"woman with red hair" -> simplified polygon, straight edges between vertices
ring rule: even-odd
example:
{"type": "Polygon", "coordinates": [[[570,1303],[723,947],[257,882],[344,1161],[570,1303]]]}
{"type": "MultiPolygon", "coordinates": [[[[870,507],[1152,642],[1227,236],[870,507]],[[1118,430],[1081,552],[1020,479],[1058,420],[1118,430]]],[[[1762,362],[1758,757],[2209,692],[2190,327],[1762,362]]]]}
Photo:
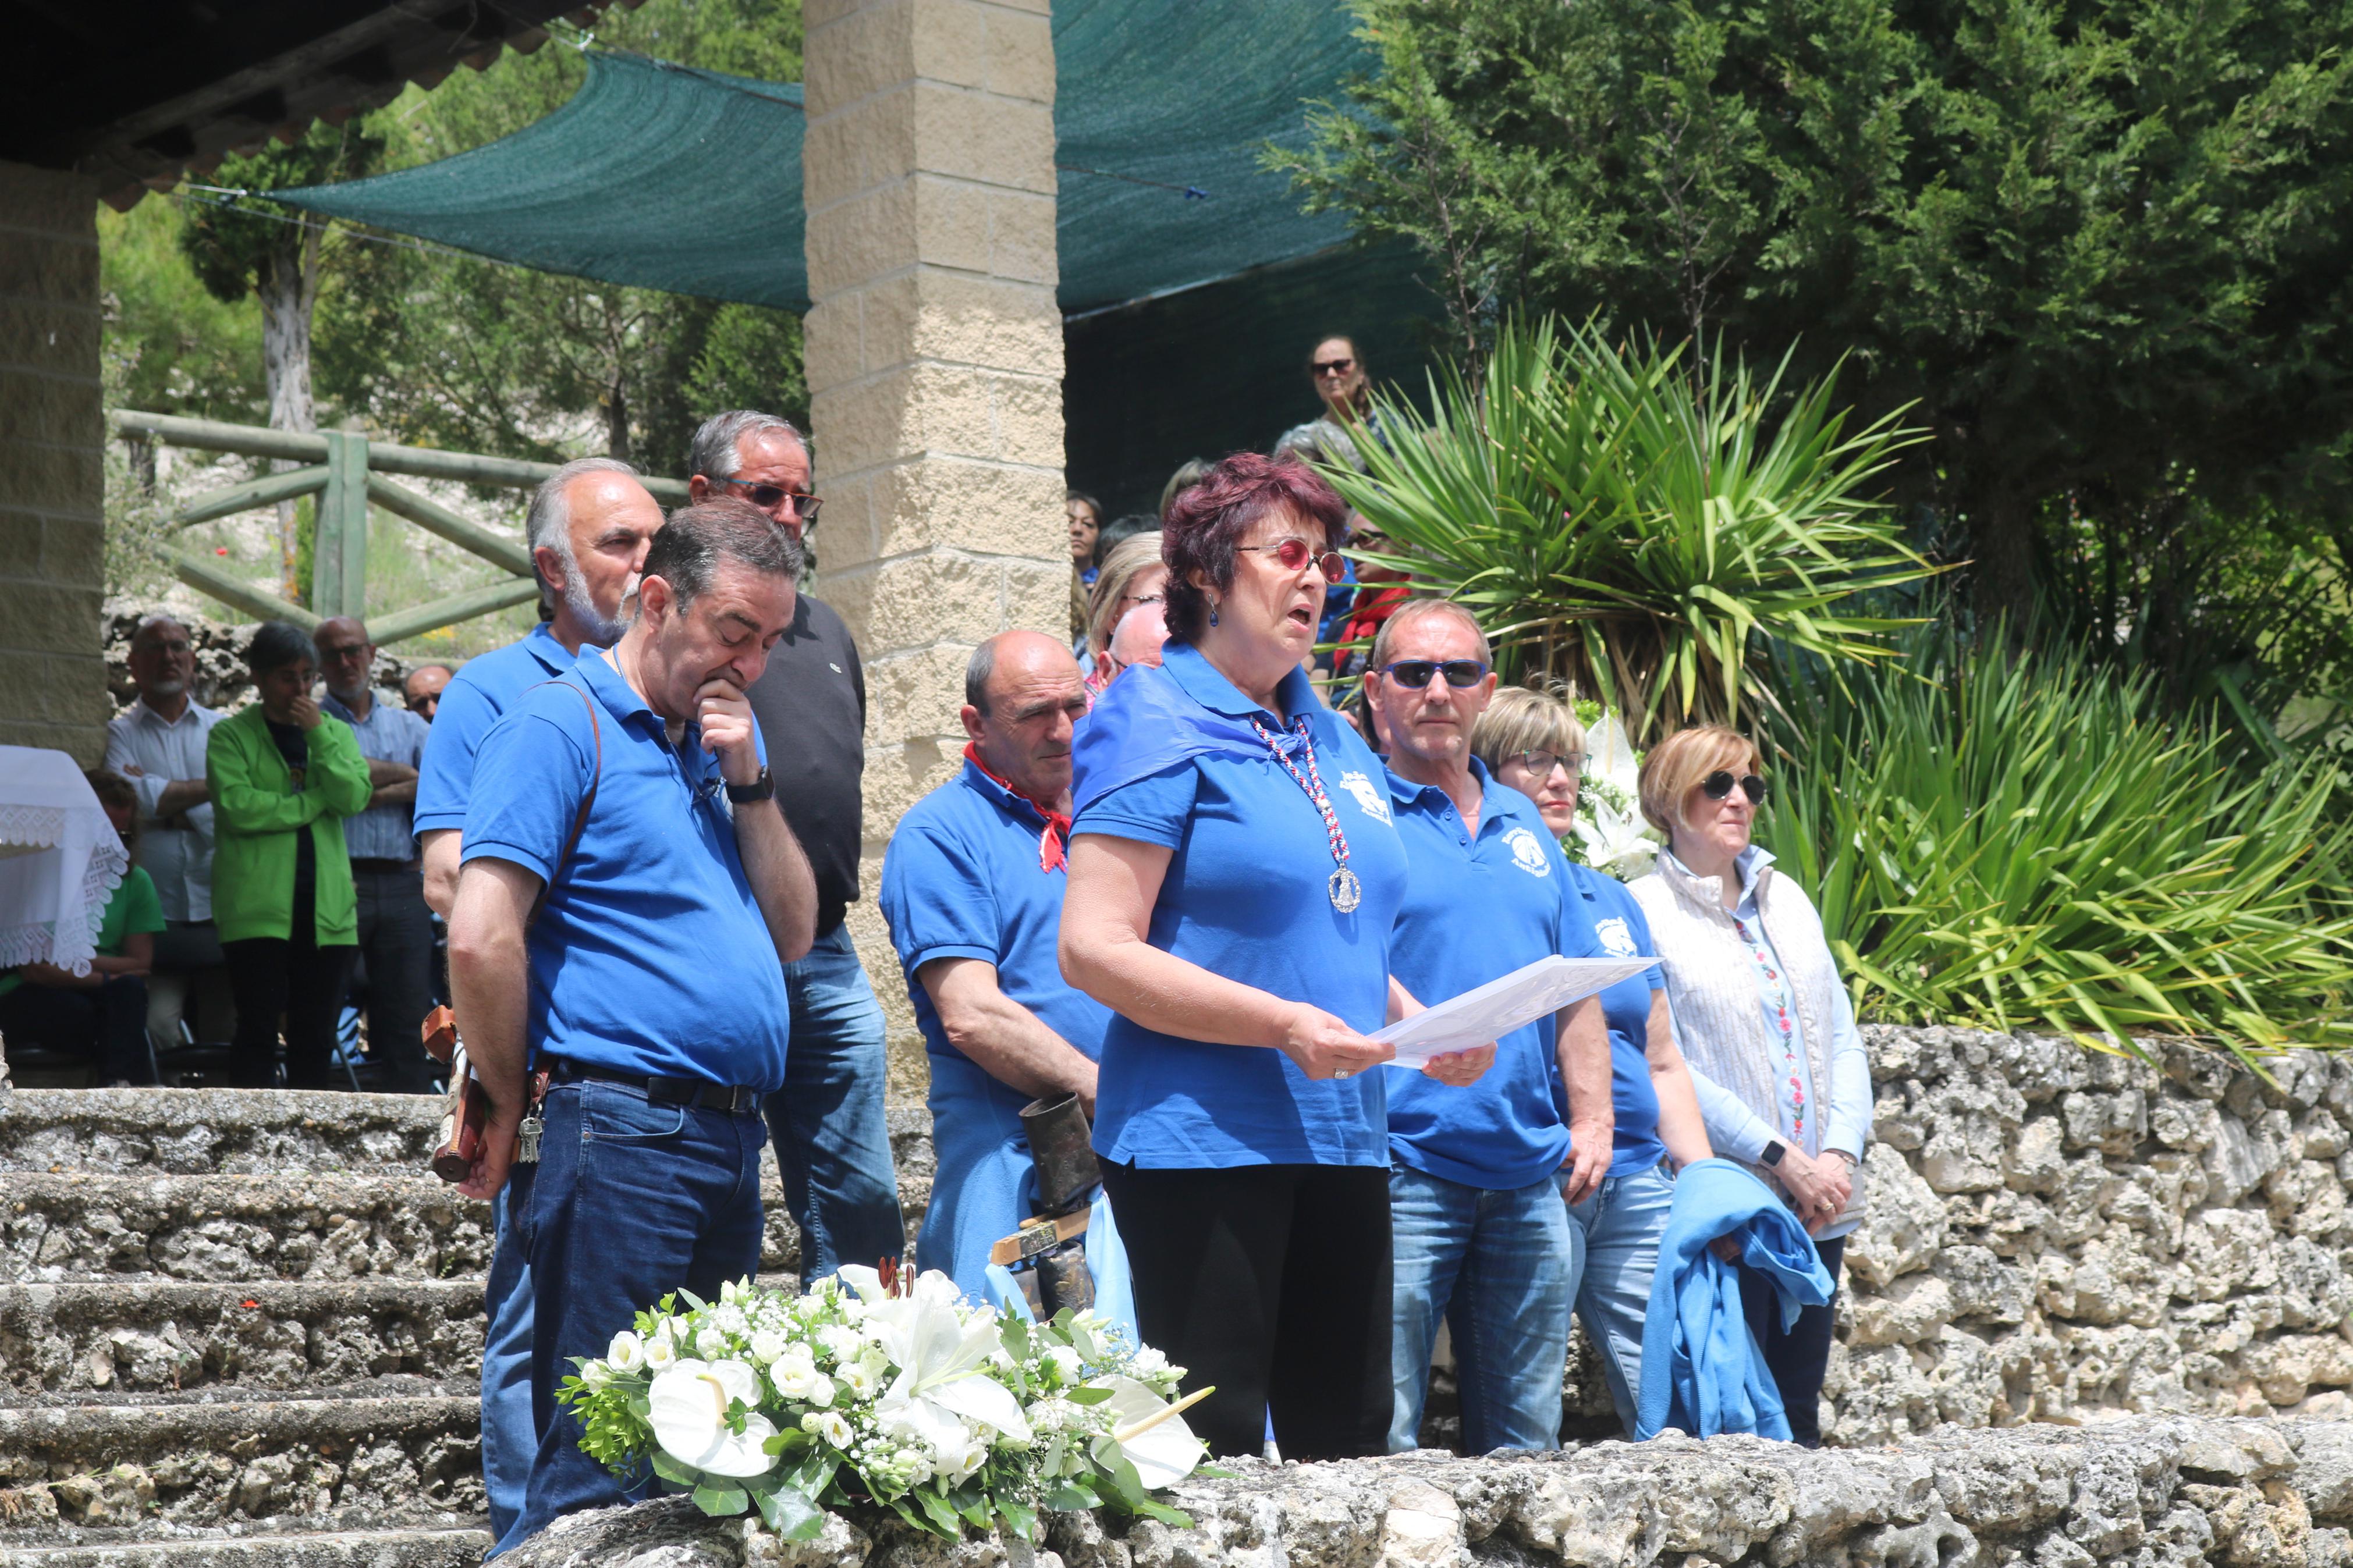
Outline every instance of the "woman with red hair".
{"type": "MultiPolygon", "coordinates": [[[[1388,941],[1407,876],[1380,762],[1315,696],[1304,672],[1327,585],[1340,579],[1344,503],[1304,466],[1243,453],[1225,459],[1177,500],[1164,525],[1167,639],[1162,666],[1134,668],[1109,688],[1076,742],[1073,825],[1060,949],[1065,977],[1115,1013],[1102,1050],[1094,1142],[1130,1259],[1141,1335],[1217,1391],[1190,1418],[1216,1455],[1258,1453],[1269,1421],[1286,1458],[1318,1459],[1381,1454],[1390,1415],[1390,1251],[1386,1098],[1378,1065],[1393,1052],[1366,1036],[1419,1005],[1389,976],[1388,941]]],[[[1493,1053],[1485,1048],[1436,1060],[1425,1070],[1446,1082],[1475,1080],[1493,1053]]]]}

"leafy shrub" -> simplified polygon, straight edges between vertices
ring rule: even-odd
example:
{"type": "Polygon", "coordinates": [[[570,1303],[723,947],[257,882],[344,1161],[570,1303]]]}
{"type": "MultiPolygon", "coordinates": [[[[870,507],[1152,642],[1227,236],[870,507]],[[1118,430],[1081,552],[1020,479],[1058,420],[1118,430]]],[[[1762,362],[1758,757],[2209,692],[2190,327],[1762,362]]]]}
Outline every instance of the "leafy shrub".
{"type": "Polygon", "coordinates": [[[1799,718],[1778,728],[1784,752],[1757,835],[1814,898],[1862,1013],[1888,1021],[2048,1027],[2098,1045],[2095,1036],[2211,1036],[2236,1050],[2353,1044],[2353,923],[2343,900],[2349,831],[2327,808],[2333,778],[2325,760],[2281,759],[2259,769],[2233,763],[2231,738],[2217,721],[2163,718],[2146,674],[2118,675],[2064,647],[2006,657],[1999,633],[1974,647],[1942,623],[1908,635],[1901,662],[1786,679],[1799,718]]]}

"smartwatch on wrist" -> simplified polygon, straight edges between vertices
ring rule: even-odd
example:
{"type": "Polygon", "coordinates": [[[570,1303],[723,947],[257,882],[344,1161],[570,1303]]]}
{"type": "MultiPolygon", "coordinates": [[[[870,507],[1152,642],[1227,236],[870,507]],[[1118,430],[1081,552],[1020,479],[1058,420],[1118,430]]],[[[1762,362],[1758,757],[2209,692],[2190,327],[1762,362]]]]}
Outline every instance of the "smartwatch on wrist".
{"type": "Polygon", "coordinates": [[[764,764],[755,782],[747,785],[726,784],[725,793],[732,805],[750,804],[773,798],[775,792],[774,781],[768,767],[764,764]]]}
{"type": "Polygon", "coordinates": [[[1768,1142],[1760,1157],[1762,1164],[1769,1168],[1777,1168],[1781,1163],[1787,1152],[1786,1146],[1778,1141],[1768,1142]]]}

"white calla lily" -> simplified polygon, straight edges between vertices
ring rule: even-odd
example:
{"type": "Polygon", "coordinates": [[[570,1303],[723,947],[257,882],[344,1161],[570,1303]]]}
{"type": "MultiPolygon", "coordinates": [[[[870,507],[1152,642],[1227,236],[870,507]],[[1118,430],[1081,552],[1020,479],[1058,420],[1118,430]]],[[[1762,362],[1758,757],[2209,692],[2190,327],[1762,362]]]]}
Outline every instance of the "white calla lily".
{"type": "Polygon", "coordinates": [[[681,1462],[709,1474],[739,1479],[764,1475],[777,1463],[763,1447],[776,1433],[769,1419],[755,1413],[746,1415],[743,1432],[731,1431],[724,1418],[732,1402],[756,1405],[761,1398],[757,1375],[749,1365],[738,1361],[706,1362],[684,1358],[655,1377],[648,1392],[649,1420],[662,1448],[681,1462]]]}
{"type": "Polygon", "coordinates": [[[1159,1489],[1188,1477],[1207,1456],[1206,1446],[1191,1432],[1181,1415],[1168,1415],[1134,1436],[1121,1440],[1116,1433],[1150,1420],[1169,1408],[1170,1404],[1143,1384],[1128,1377],[1113,1377],[1093,1386],[1110,1386],[1113,1395],[1102,1406],[1109,1412],[1114,1424],[1114,1439],[1147,1489],[1159,1489]]]}

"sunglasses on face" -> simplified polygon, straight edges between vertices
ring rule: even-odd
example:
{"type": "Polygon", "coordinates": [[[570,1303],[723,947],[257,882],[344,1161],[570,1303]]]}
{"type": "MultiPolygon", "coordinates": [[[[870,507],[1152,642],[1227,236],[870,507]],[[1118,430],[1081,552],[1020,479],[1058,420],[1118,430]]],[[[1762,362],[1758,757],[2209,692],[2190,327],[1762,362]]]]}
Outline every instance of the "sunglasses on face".
{"type": "Polygon", "coordinates": [[[1328,550],[1318,552],[1304,540],[1293,536],[1272,545],[1243,545],[1235,547],[1240,552],[1271,552],[1284,571],[1297,573],[1304,570],[1312,560],[1328,583],[1340,583],[1345,574],[1345,562],[1337,552],[1328,550]]]}
{"type": "Polygon", "coordinates": [[[805,528],[815,525],[822,502],[820,497],[802,492],[793,492],[779,485],[754,482],[731,478],[719,481],[742,488],[751,503],[765,510],[771,510],[787,499],[793,502],[795,514],[805,528]]]}
{"type": "Polygon", "coordinates": [[[1473,688],[1486,676],[1489,668],[1485,663],[1470,659],[1430,660],[1427,659],[1397,660],[1381,668],[1380,672],[1408,689],[1425,689],[1434,676],[1442,672],[1448,686],[1459,689],[1473,688]]]}
{"type": "Polygon", "coordinates": [[[1745,774],[1736,779],[1729,771],[1718,770],[1706,776],[1701,783],[1700,788],[1707,799],[1714,801],[1723,801],[1728,796],[1735,784],[1738,784],[1751,805],[1761,805],[1767,799],[1768,786],[1763,778],[1754,773],[1745,774]]]}
{"type": "Polygon", "coordinates": [[[1352,357],[1344,357],[1333,360],[1312,362],[1313,373],[1318,376],[1339,375],[1345,374],[1354,368],[1356,363],[1352,357]]]}
{"type": "Polygon", "coordinates": [[[1548,778],[1556,767],[1564,768],[1572,777],[1580,773],[1583,759],[1579,754],[1536,749],[1530,749],[1513,753],[1513,759],[1518,761],[1536,779],[1548,778]]]}

